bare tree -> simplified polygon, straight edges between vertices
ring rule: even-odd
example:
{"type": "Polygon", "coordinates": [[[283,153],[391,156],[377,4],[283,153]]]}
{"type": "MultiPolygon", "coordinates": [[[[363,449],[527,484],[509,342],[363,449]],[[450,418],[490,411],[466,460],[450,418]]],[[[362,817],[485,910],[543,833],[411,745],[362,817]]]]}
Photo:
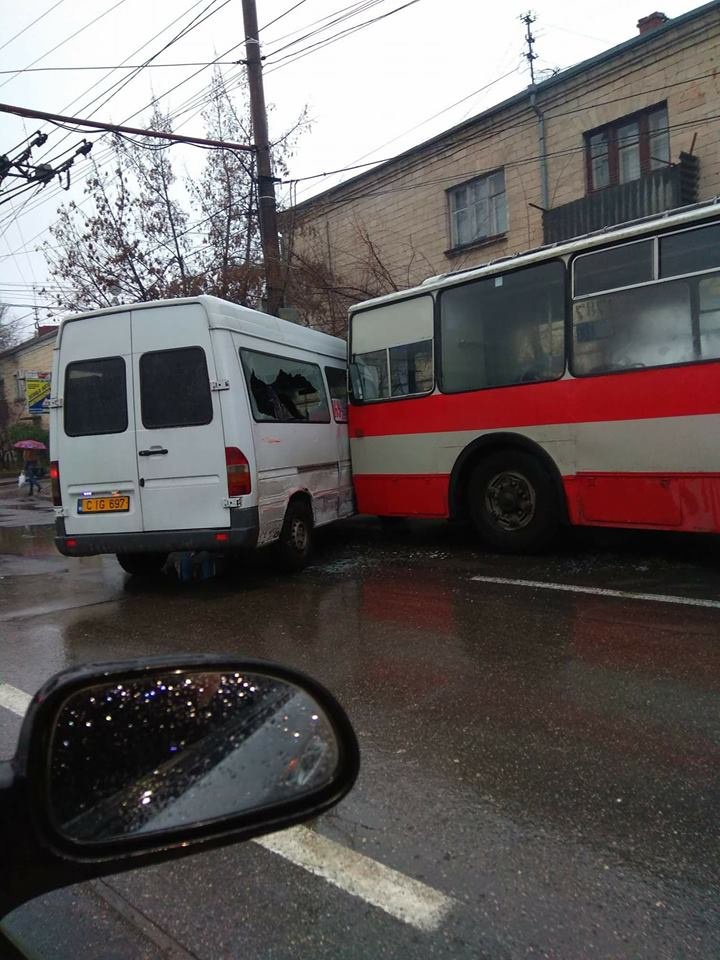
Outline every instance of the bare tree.
{"type": "MultiPolygon", "coordinates": [[[[75,293],[59,295],[57,305],[70,310],[207,293],[252,306],[260,306],[263,289],[263,272],[257,211],[254,154],[219,148],[208,151],[202,175],[179,183],[172,165],[170,148],[148,139],[115,138],[113,170],[103,173],[96,168],[85,189],[90,201],[89,213],[73,203],[59,209],[57,222],[52,229],[53,243],[44,247],[53,277],[72,278],[75,293]]],[[[234,142],[250,140],[249,103],[244,86],[231,96],[218,72],[211,82],[209,104],[204,116],[209,138],[234,142]]],[[[282,174],[296,138],[307,125],[304,116],[274,148],[275,167],[282,174]]],[[[170,132],[170,119],[156,105],[148,126],[170,132]]]]}
{"type": "Polygon", "coordinates": [[[8,305],[0,303],[0,352],[8,349],[15,345],[18,339],[18,323],[8,317],[8,305]]]}
{"type": "MultiPolygon", "coordinates": [[[[398,245],[403,254],[391,263],[364,223],[356,218],[354,224],[350,258],[345,250],[341,266],[337,265],[338,257],[328,236],[322,236],[316,227],[300,226],[302,242],[298,243],[293,224],[288,225],[287,260],[287,288],[289,301],[298,308],[305,323],[339,336],[346,336],[348,308],[355,303],[406,288],[413,283],[413,269],[418,258],[423,259],[416,249],[411,236],[398,245]]],[[[429,274],[433,272],[431,264],[425,259],[429,274]]]]}

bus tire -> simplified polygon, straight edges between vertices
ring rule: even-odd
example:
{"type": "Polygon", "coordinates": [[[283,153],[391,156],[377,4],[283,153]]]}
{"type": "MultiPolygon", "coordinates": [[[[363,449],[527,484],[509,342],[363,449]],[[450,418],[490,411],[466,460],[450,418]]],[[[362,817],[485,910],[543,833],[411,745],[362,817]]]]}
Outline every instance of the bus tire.
{"type": "Polygon", "coordinates": [[[536,552],[547,546],[557,531],[560,520],[560,512],[556,492],[551,477],[537,458],[521,450],[506,450],[490,454],[473,469],[468,486],[469,498],[468,509],[474,528],[484,541],[499,551],[511,553],[536,552]]]}
{"type": "Polygon", "coordinates": [[[300,571],[306,566],[312,551],[312,532],[313,526],[312,513],[308,505],[302,501],[296,500],[289,503],[278,540],[274,545],[275,559],[276,566],[283,572],[290,573],[300,571]]]}
{"type": "Polygon", "coordinates": [[[124,571],[133,576],[140,576],[147,577],[154,576],[160,573],[167,559],[167,553],[125,553],[116,555],[118,562],[124,571]]]}

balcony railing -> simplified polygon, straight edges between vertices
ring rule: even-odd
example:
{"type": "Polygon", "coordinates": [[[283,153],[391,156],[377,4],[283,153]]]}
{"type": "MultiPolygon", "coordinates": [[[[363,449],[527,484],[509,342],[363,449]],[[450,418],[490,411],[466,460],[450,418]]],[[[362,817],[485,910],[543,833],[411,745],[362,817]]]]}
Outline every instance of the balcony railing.
{"type": "Polygon", "coordinates": [[[698,202],[698,159],[688,154],[681,154],[679,163],[653,172],[634,181],[596,191],[578,200],[544,211],[543,218],[544,242],[548,245],[610,226],[653,215],[688,204],[698,202]]]}

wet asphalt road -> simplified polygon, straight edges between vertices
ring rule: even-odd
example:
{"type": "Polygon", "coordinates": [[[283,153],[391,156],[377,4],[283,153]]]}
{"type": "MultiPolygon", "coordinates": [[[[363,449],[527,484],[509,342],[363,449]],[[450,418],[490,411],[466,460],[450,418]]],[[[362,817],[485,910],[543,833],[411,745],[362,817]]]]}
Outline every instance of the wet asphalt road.
{"type": "MultiPolygon", "coordinates": [[[[340,698],[358,729],[364,765],[354,793],[314,825],[322,834],[453,897],[454,908],[436,932],[421,932],[251,843],[48,895],[14,912],[6,926],[43,957],[157,958],[436,958],[708,958],[720,955],[719,842],[720,760],[720,609],[474,581],[478,575],[720,600],[720,543],[715,539],[605,533],[574,535],[545,558],[502,558],[483,551],[466,532],[440,523],[417,523],[389,533],[372,520],[357,520],[322,532],[316,562],[300,576],[283,580],[262,556],[225,577],[199,584],[137,583],[124,575],[113,558],[64,559],[53,551],[46,504],[19,509],[6,491],[0,498],[0,680],[31,693],[53,672],[71,664],[152,654],[211,651],[279,660],[315,675],[340,698]]],[[[0,707],[0,750],[12,754],[20,719],[0,707]]]]}

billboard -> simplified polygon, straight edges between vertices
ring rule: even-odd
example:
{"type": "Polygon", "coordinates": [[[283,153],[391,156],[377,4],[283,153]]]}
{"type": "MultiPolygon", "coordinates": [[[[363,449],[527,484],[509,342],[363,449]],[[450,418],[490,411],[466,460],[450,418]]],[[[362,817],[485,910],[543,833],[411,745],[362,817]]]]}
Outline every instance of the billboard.
{"type": "Polygon", "coordinates": [[[25,392],[27,412],[31,415],[40,415],[47,412],[51,389],[51,374],[48,372],[25,372],[25,392]]]}

